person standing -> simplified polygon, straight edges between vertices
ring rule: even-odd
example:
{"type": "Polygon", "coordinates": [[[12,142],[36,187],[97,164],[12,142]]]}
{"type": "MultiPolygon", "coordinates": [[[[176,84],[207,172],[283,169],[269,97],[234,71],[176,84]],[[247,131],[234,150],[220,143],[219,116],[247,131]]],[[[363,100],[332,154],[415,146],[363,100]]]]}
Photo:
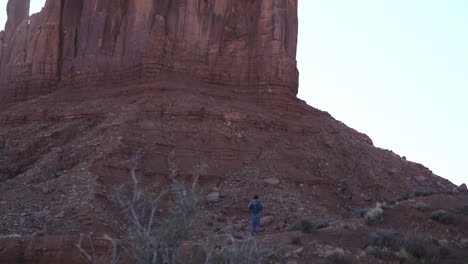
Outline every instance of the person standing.
{"type": "Polygon", "coordinates": [[[261,212],[263,208],[263,204],[262,203],[259,199],[258,195],[255,195],[253,201],[249,203],[248,207],[251,213],[252,223],[252,229],[251,233],[253,237],[254,236],[259,233],[260,229],[261,212]]]}

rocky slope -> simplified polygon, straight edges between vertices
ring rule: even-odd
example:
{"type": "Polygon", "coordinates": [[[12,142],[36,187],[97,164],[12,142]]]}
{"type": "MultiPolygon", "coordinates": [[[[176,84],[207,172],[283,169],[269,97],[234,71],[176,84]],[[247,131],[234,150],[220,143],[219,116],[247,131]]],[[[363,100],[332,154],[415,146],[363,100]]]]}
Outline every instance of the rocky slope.
{"type": "MultiPolygon", "coordinates": [[[[207,219],[220,219],[221,227],[214,224],[199,229],[217,232],[230,232],[223,227],[234,218],[246,218],[245,205],[254,193],[260,194],[274,220],[270,232],[280,232],[296,218],[303,216],[340,221],[349,218],[353,210],[371,206],[378,201],[386,201],[419,187],[428,187],[441,192],[453,189],[453,185],[421,165],[408,161],[392,152],[374,147],[370,138],[333,119],[329,114],[315,109],[296,98],[298,78],[295,59],[297,32],[297,0],[199,0],[195,1],[105,0],[48,0],[41,13],[28,17],[29,0],[9,0],[6,31],[0,34],[1,48],[0,67],[0,196],[1,234],[18,236],[71,235],[92,231],[96,234],[118,234],[123,229],[121,212],[111,201],[116,187],[128,181],[133,158],[139,157],[137,174],[148,185],[168,183],[170,171],[177,168],[177,177],[188,180],[202,167],[200,185],[211,194],[212,201],[202,205],[207,219]]],[[[70,238],[50,238],[54,244],[70,238]]],[[[37,256],[28,252],[30,245],[22,253],[37,256]]]]}

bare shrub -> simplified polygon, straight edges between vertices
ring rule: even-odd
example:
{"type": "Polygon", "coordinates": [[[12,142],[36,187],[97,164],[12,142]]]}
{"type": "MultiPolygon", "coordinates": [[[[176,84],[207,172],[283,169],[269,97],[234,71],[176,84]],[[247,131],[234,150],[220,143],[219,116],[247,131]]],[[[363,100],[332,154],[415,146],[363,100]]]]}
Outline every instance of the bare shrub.
{"type": "MultiPolygon", "coordinates": [[[[172,166],[170,174],[172,182],[163,192],[157,193],[147,191],[140,186],[139,180],[136,174],[137,162],[135,161],[130,173],[132,181],[131,190],[127,195],[123,194],[127,188],[121,187],[119,192],[114,197],[115,202],[122,208],[130,223],[127,233],[119,240],[113,238],[112,243],[115,249],[120,248],[128,258],[138,263],[151,264],[166,264],[179,263],[179,248],[183,242],[190,237],[192,229],[198,209],[197,205],[199,196],[195,189],[199,174],[196,176],[192,185],[190,186],[176,180],[176,169],[172,166]],[[163,221],[157,221],[158,205],[162,197],[166,197],[170,199],[170,217],[163,221]]],[[[83,249],[82,245],[83,239],[81,238],[77,246],[80,251],[87,261],[91,263],[96,264],[96,259],[93,246],[90,252],[83,249]]],[[[111,263],[118,263],[118,257],[115,257],[111,263]]]]}
{"type": "Polygon", "coordinates": [[[385,205],[378,203],[377,202],[376,207],[369,209],[365,215],[364,216],[366,223],[370,225],[378,222],[382,220],[383,215],[384,211],[382,207],[385,205]]]}

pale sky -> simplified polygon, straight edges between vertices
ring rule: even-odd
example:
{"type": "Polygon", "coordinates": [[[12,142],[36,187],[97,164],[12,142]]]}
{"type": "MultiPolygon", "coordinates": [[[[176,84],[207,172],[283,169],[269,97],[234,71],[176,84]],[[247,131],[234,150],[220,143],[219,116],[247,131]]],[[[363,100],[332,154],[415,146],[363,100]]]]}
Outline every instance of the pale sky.
{"type": "MultiPolygon", "coordinates": [[[[351,127],[370,136],[377,147],[389,149],[409,160],[421,163],[437,174],[457,184],[468,181],[468,139],[468,44],[468,0],[299,0],[299,38],[297,59],[300,73],[299,97],[315,107],[327,111],[337,119],[351,127]]],[[[2,29],[6,19],[6,0],[0,0],[0,24],[2,29]]],[[[39,11],[46,0],[31,0],[31,14],[39,11]]]]}

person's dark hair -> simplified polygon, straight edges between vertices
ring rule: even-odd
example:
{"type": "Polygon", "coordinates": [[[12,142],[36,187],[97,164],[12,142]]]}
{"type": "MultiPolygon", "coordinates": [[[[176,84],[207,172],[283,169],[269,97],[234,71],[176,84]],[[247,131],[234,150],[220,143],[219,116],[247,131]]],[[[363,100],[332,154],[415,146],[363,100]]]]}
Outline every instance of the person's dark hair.
{"type": "Polygon", "coordinates": [[[258,199],[259,198],[257,194],[256,196],[255,194],[254,199],[258,199]]]}

